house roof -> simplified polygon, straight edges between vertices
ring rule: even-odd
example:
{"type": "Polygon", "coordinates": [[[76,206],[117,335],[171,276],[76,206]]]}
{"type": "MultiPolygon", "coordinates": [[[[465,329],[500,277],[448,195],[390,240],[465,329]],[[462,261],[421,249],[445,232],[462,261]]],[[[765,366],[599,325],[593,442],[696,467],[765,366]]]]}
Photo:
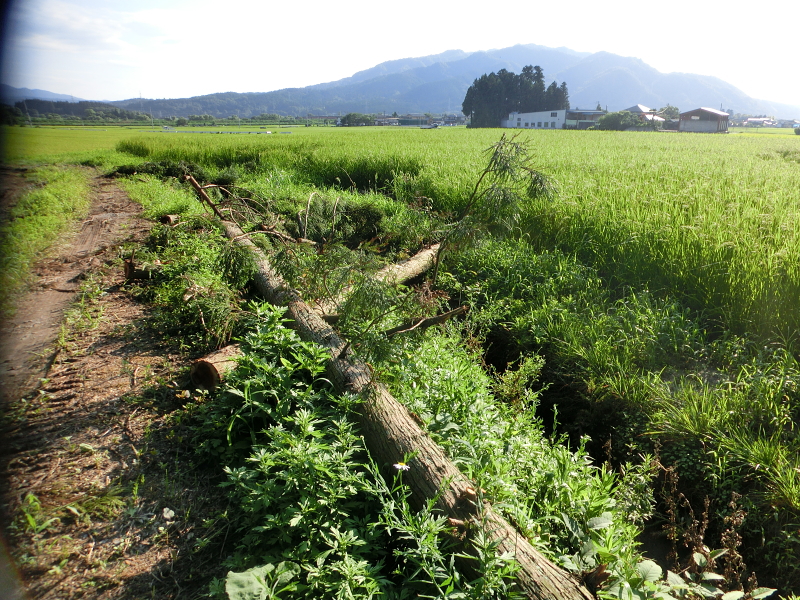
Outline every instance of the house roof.
{"type": "Polygon", "coordinates": [[[700,111],[705,112],[719,116],[730,116],[727,112],[711,108],[706,107],[702,107],[695,109],[680,113],[685,116],[686,114],[695,113],[700,111]]]}
{"type": "Polygon", "coordinates": [[[644,105],[638,104],[623,110],[632,113],[652,113],[654,109],[652,109],[644,105]]]}

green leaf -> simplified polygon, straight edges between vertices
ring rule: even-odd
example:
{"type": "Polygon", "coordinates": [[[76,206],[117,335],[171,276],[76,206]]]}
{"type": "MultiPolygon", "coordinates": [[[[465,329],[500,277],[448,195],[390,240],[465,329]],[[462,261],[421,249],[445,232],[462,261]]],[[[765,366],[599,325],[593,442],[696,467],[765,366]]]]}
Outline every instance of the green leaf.
{"type": "Polygon", "coordinates": [[[645,560],[637,565],[637,570],[642,578],[646,581],[654,582],[660,579],[663,572],[660,566],[650,560],[645,560]]]}
{"type": "Polygon", "coordinates": [[[722,593],[720,589],[710,584],[706,583],[702,583],[692,588],[698,591],[706,597],[710,598],[714,598],[722,593]]]}
{"type": "Polygon", "coordinates": [[[707,581],[723,581],[725,580],[724,576],[715,573],[709,572],[704,572],[702,575],[702,580],[707,581]]]}
{"type": "Polygon", "coordinates": [[[582,571],[581,567],[576,564],[572,557],[567,555],[564,555],[559,558],[559,561],[562,567],[572,572],[578,573],[582,571]]]}
{"type": "Polygon", "coordinates": [[[710,560],[715,560],[728,552],[728,548],[724,548],[720,549],[717,549],[710,552],[709,557],[710,560]]]}
{"type": "Polygon", "coordinates": [[[272,564],[255,567],[240,573],[229,572],[226,579],[225,588],[229,600],[266,600],[270,598],[278,598],[280,593],[295,590],[298,586],[291,581],[301,572],[300,566],[295,563],[285,561],[278,564],[277,568],[272,564]]]}
{"type": "Polygon", "coordinates": [[[760,600],[769,596],[773,594],[777,590],[773,588],[758,587],[750,593],[752,600],[760,600]]]}
{"type": "Polygon", "coordinates": [[[228,572],[225,584],[225,590],[229,600],[266,600],[268,591],[265,580],[266,575],[274,569],[272,563],[258,567],[256,567],[240,573],[228,572]]]}
{"type": "Polygon", "coordinates": [[[576,540],[581,541],[586,537],[579,522],[574,519],[568,515],[562,512],[562,519],[565,525],[570,533],[576,540]]]}
{"type": "Polygon", "coordinates": [[[301,570],[300,566],[294,562],[285,561],[278,564],[276,573],[277,575],[273,589],[279,586],[284,586],[279,591],[287,590],[290,586],[286,586],[293,578],[300,574],[301,570]]]}
{"type": "Polygon", "coordinates": [[[707,565],[708,561],[704,555],[698,552],[694,552],[693,555],[694,561],[697,566],[701,568],[705,567],[707,565]]]}
{"type": "Polygon", "coordinates": [[[669,570],[667,572],[667,583],[671,586],[676,588],[681,589],[686,587],[686,583],[684,579],[677,574],[669,570]]]}
{"type": "Polygon", "coordinates": [[[735,590],[737,591],[731,591],[724,594],[721,598],[721,600],[738,600],[744,596],[746,592],[735,590]]]}
{"type": "Polygon", "coordinates": [[[605,528],[613,524],[613,521],[609,518],[602,516],[598,517],[591,518],[587,523],[589,528],[593,530],[597,530],[605,528]]]}

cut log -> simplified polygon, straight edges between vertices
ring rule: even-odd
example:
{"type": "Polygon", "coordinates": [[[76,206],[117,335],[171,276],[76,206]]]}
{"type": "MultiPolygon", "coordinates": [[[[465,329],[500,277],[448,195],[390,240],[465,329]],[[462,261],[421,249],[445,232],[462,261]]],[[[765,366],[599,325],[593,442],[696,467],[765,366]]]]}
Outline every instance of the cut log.
{"type": "Polygon", "coordinates": [[[137,268],[133,257],[129,259],[124,259],[123,263],[124,269],[124,275],[126,282],[137,280],[145,280],[151,278],[151,271],[147,269],[141,269],[137,268]]]}
{"type": "Polygon", "coordinates": [[[243,355],[237,343],[225,347],[195,361],[190,368],[190,378],[193,385],[197,388],[201,388],[211,391],[219,385],[227,373],[235,367],[237,363],[237,359],[243,355]]]}
{"type": "Polygon", "coordinates": [[[435,244],[422,250],[407,260],[388,265],[376,273],[375,278],[390,284],[394,284],[403,283],[411,280],[430,269],[433,266],[440,244],[435,244]]]}
{"type": "MultiPolygon", "coordinates": [[[[374,275],[374,279],[392,285],[405,283],[424,273],[433,266],[439,247],[439,243],[432,246],[425,248],[407,260],[385,266],[374,275]]],[[[352,291],[352,287],[347,287],[335,298],[321,301],[315,307],[315,311],[322,315],[333,315],[338,311],[338,307],[343,303],[347,295],[352,291]]]]}
{"type": "Polygon", "coordinates": [[[162,215],[159,219],[159,223],[172,226],[176,225],[180,220],[180,216],[176,214],[168,214],[166,215],[162,215]]]}
{"type": "MultiPolygon", "coordinates": [[[[235,243],[252,251],[257,265],[254,282],[259,292],[271,303],[287,307],[296,329],[303,339],[313,341],[327,349],[332,354],[328,366],[328,377],[338,390],[360,394],[364,399],[358,414],[359,429],[372,458],[386,472],[390,482],[394,465],[411,456],[408,470],[403,472],[403,482],[409,486],[411,504],[420,508],[428,499],[436,497],[435,509],[457,522],[469,522],[472,526],[482,527],[489,539],[498,543],[498,552],[507,552],[515,557],[520,567],[516,574],[516,584],[522,593],[534,600],[591,600],[593,596],[576,577],[557,567],[539,552],[487,503],[479,507],[473,484],[455,467],[442,450],[419,425],[418,420],[380,384],[373,381],[371,368],[361,361],[349,358],[344,350],[347,345],[330,326],[291,289],[272,267],[263,253],[233,223],[223,222],[226,234],[235,243]]],[[[468,569],[474,561],[466,560],[468,569]]],[[[462,543],[469,544],[467,535],[462,543]]]]}

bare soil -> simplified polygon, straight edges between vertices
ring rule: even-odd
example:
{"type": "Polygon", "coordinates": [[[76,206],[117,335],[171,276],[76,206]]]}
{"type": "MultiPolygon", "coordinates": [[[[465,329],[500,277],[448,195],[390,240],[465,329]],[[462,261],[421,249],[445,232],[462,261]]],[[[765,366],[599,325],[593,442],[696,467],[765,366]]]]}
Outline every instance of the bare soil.
{"type": "MultiPolygon", "coordinates": [[[[55,254],[35,267],[36,285],[19,300],[16,313],[0,327],[0,395],[4,414],[0,429],[0,462],[2,521],[8,553],[0,552],[0,597],[41,599],[96,598],[194,598],[207,591],[212,576],[220,576],[228,530],[225,498],[217,486],[219,474],[196,467],[187,428],[181,424],[182,377],[190,360],[147,328],[147,306],[136,301],[125,287],[121,249],[143,243],[151,224],[139,216],[141,209],[110,179],[96,177],[93,184],[93,205],[89,216],[55,254]]],[[[4,215],[27,186],[22,171],[4,168],[0,215],[4,215]]]]}

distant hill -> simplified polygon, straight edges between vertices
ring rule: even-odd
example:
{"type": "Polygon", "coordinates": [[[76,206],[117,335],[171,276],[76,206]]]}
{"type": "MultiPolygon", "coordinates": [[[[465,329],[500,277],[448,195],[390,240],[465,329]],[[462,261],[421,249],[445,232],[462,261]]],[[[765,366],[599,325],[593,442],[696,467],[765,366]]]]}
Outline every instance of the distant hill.
{"type": "Polygon", "coordinates": [[[19,101],[31,99],[58,101],[77,102],[83,99],[68,95],[55,93],[44,90],[24,88],[17,88],[4,84],[0,84],[0,102],[8,105],[12,105],[19,101]]]}
{"type": "MultiPolygon", "coordinates": [[[[172,116],[207,115],[218,118],[236,115],[244,118],[266,113],[299,116],[344,114],[350,112],[375,113],[459,113],[467,88],[482,74],[503,69],[517,73],[526,65],[538,65],[543,68],[547,81],[567,82],[572,107],[593,108],[598,104],[614,112],[639,103],[658,108],[670,104],[684,111],[702,106],[729,109],[737,113],[764,114],[782,118],[800,118],[800,107],[751,98],[735,87],[715,77],[681,73],[662,73],[638,59],[603,52],[581,53],[568,49],[529,44],[478,52],[451,50],[436,55],[387,61],[343,79],[300,88],[290,88],[267,92],[236,93],[226,92],[188,98],[154,100],[135,98],[110,103],[121,108],[153,114],[156,118],[172,116]]],[[[46,99],[70,99],[62,94],[46,99]]]]}
{"type": "Polygon", "coordinates": [[[703,106],[714,108],[731,109],[737,113],[762,114],[774,115],[779,118],[795,118],[800,116],[800,107],[753,99],[737,88],[715,77],[681,73],[664,74],[651,67],[639,59],[623,57],[605,52],[598,52],[585,58],[578,63],[553,74],[557,79],[568,82],[572,107],[594,108],[598,102],[610,110],[619,110],[638,103],[657,108],[670,104],[684,110],[703,106]]]}

